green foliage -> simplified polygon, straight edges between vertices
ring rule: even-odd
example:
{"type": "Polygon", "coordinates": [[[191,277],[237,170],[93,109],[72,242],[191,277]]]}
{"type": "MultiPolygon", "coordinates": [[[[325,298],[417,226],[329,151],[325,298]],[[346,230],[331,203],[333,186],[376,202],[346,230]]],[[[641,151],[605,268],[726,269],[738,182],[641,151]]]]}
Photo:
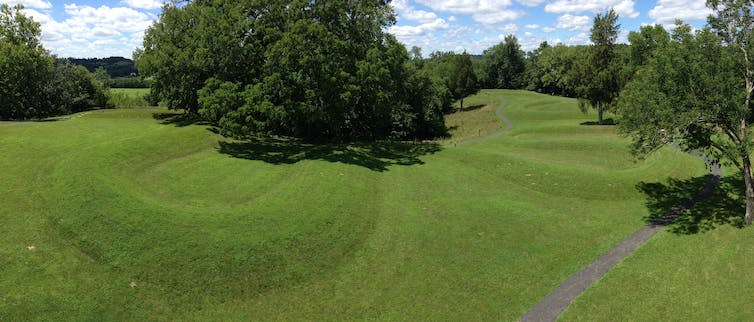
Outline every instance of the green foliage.
{"type": "Polygon", "coordinates": [[[40,25],[24,15],[21,11],[23,7],[19,5],[12,8],[3,3],[0,7],[0,119],[26,119],[36,117],[43,117],[56,113],[47,103],[45,96],[40,94],[44,93],[48,81],[53,75],[53,60],[39,43],[40,25]]]}
{"type": "Polygon", "coordinates": [[[631,31],[628,36],[630,44],[630,63],[634,71],[638,70],[641,66],[645,65],[658,49],[667,46],[670,41],[670,34],[664,29],[662,25],[654,25],[642,26],[639,32],[631,31]]]}
{"type": "Polygon", "coordinates": [[[526,87],[525,74],[526,63],[524,53],[521,49],[517,38],[513,35],[507,35],[503,42],[484,51],[484,60],[483,64],[485,73],[482,82],[488,88],[518,89],[526,87]]]}
{"type": "Polygon", "coordinates": [[[621,116],[620,127],[621,131],[634,137],[633,150],[640,155],[644,155],[657,149],[667,142],[680,143],[690,149],[708,149],[714,145],[719,147],[727,155],[735,157],[737,148],[731,147],[717,134],[719,129],[735,129],[737,120],[746,115],[749,110],[740,103],[744,101],[743,85],[739,80],[733,48],[722,46],[721,39],[706,29],[692,35],[689,25],[678,25],[673,33],[673,40],[663,47],[658,47],[645,66],[640,69],[621,94],[618,111],[621,116]]]}
{"type": "Polygon", "coordinates": [[[463,99],[468,96],[474,94],[479,91],[479,89],[476,76],[473,69],[473,65],[469,55],[465,51],[463,54],[457,57],[453,69],[450,80],[450,89],[454,98],[460,100],[461,109],[463,109],[463,99]]]}
{"type": "Polygon", "coordinates": [[[434,97],[441,94],[435,85],[425,81],[417,68],[409,68],[412,63],[405,48],[382,29],[395,21],[392,8],[384,1],[349,1],[345,3],[298,1],[239,2],[218,0],[195,2],[182,6],[168,6],[159,21],[147,31],[143,50],[136,53],[137,64],[144,75],[154,77],[153,94],[167,101],[168,107],[186,109],[189,113],[197,112],[220,126],[224,134],[236,137],[247,137],[272,134],[319,140],[420,138],[444,131],[443,122],[436,122],[443,109],[443,100],[434,97]]]}
{"type": "Polygon", "coordinates": [[[94,75],[82,67],[72,65],[64,61],[55,64],[55,59],[39,44],[40,25],[22,13],[23,6],[18,5],[12,9],[3,3],[0,7],[0,119],[22,119],[39,118],[81,111],[95,106],[104,107],[107,100],[106,93],[106,85],[101,81],[105,78],[102,74],[94,75]]]}
{"type": "Polygon", "coordinates": [[[56,66],[53,78],[47,85],[46,90],[48,97],[50,100],[49,104],[55,107],[59,113],[66,114],[80,112],[93,107],[105,107],[108,99],[106,84],[101,83],[97,77],[82,66],[75,65],[68,63],[61,63],[56,66]]]}
{"type": "Polygon", "coordinates": [[[595,16],[590,38],[593,44],[590,48],[587,59],[579,61],[573,71],[577,74],[571,77],[579,81],[576,90],[581,99],[579,106],[584,113],[590,107],[598,110],[598,124],[604,124],[603,113],[611,109],[614,105],[620,91],[620,78],[622,67],[616,54],[615,45],[620,27],[617,23],[618,14],[611,8],[608,12],[595,16]]]}
{"type": "Polygon", "coordinates": [[[106,58],[70,58],[64,59],[72,64],[79,65],[86,67],[90,72],[94,72],[99,69],[103,69],[111,78],[130,77],[138,72],[136,68],[133,60],[121,57],[110,57],[106,58]]]}
{"type": "Polygon", "coordinates": [[[538,50],[529,54],[527,74],[530,81],[528,89],[543,93],[571,97],[578,97],[577,90],[580,80],[580,76],[576,69],[580,61],[584,60],[588,54],[589,47],[585,46],[568,46],[561,44],[554,46],[540,46],[538,50]]]}

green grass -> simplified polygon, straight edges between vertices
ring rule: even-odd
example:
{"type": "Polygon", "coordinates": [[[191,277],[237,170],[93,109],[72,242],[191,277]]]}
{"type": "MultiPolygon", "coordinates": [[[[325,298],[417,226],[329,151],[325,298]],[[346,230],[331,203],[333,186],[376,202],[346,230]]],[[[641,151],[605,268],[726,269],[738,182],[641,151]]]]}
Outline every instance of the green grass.
{"type": "Polygon", "coordinates": [[[148,102],[145,100],[145,96],[149,93],[150,89],[146,88],[111,88],[109,91],[109,95],[108,104],[117,108],[132,108],[145,107],[149,106],[148,102]]]}
{"type": "MultiPolygon", "coordinates": [[[[83,113],[67,121],[0,126],[0,237],[0,320],[468,320],[515,320],[570,275],[645,224],[647,196],[635,188],[638,182],[699,176],[705,173],[701,162],[669,147],[640,162],[633,162],[627,150],[627,140],[617,137],[612,127],[580,126],[595,115],[581,115],[574,100],[521,91],[483,91],[478,98],[493,106],[507,100],[506,114],[514,123],[511,132],[457,147],[451,145],[353,144],[317,146],[284,141],[229,142],[198,125],[187,126],[153,115],[155,110],[111,110],[83,113]]],[[[493,112],[463,124],[465,134],[489,127],[493,112]]]]}
{"type": "MultiPolygon", "coordinates": [[[[656,320],[695,321],[754,321],[754,312],[748,309],[754,281],[749,275],[754,263],[754,238],[750,229],[736,229],[745,210],[742,178],[736,170],[727,167],[721,188],[683,215],[678,222],[659,234],[618,265],[572,304],[562,317],[563,321],[580,320],[598,320],[607,316],[615,320],[651,321],[656,320]]],[[[667,209],[671,200],[677,204],[681,196],[678,192],[699,190],[705,178],[690,180],[672,181],[650,190],[649,204],[653,207],[660,205],[667,209]]]]}

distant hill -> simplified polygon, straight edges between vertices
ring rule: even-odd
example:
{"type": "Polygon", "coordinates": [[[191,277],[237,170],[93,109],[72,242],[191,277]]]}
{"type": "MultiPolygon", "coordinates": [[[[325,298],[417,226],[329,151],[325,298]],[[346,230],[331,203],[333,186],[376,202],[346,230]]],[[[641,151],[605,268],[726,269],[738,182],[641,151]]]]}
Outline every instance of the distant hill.
{"type": "Polygon", "coordinates": [[[83,66],[93,72],[99,67],[103,67],[112,78],[125,77],[130,76],[133,74],[137,74],[138,72],[134,65],[134,61],[123,57],[110,57],[106,58],[66,58],[70,63],[83,66]]]}

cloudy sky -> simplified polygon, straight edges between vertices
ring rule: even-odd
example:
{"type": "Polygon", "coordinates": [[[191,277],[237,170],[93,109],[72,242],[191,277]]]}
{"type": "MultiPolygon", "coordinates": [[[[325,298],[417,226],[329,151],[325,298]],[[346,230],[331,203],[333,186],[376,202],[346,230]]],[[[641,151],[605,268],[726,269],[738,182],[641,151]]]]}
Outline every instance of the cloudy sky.
{"type": "MultiPolygon", "coordinates": [[[[582,44],[588,43],[588,34],[594,14],[610,7],[614,7],[621,17],[622,33],[621,38],[625,41],[628,31],[638,30],[641,25],[658,23],[670,26],[677,17],[698,27],[702,27],[709,12],[705,7],[703,0],[455,0],[393,0],[392,4],[398,16],[398,23],[388,29],[409,47],[418,45],[426,53],[437,50],[467,51],[471,53],[480,53],[485,49],[499,42],[506,34],[516,34],[525,50],[535,48],[542,40],[553,43],[582,44]]],[[[43,33],[42,38],[45,47],[61,57],[99,57],[118,56],[131,57],[134,49],[140,46],[144,31],[159,15],[162,0],[0,0],[0,3],[14,4],[19,2],[25,5],[29,14],[42,24],[43,33]]]]}

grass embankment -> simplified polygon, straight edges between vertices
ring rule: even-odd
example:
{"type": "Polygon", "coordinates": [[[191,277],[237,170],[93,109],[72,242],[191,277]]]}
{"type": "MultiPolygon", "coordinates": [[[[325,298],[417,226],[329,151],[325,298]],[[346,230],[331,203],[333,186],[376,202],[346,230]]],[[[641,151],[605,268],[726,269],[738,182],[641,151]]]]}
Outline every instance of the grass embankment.
{"type": "MultiPolygon", "coordinates": [[[[516,91],[483,91],[493,107],[506,100],[506,114],[515,124],[508,133],[463,146],[361,145],[316,146],[269,140],[246,143],[227,142],[204,127],[165,123],[153,117],[154,110],[102,110],[66,121],[0,127],[0,204],[0,258],[0,320],[37,319],[60,320],[350,320],[354,319],[407,320],[515,320],[570,275],[644,224],[646,195],[635,188],[640,181],[654,182],[669,177],[687,178],[705,173],[701,162],[673,149],[664,149],[643,162],[632,163],[624,139],[617,137],[612,128],[579,125],[595,116],[580,114],[574,100],[516,91]]],[[[473,133],[476,122],[467,122],[463,131],[473,133]]],[[[481,123],[488,124],[495,115],[490,111],[481,123]]]]}

